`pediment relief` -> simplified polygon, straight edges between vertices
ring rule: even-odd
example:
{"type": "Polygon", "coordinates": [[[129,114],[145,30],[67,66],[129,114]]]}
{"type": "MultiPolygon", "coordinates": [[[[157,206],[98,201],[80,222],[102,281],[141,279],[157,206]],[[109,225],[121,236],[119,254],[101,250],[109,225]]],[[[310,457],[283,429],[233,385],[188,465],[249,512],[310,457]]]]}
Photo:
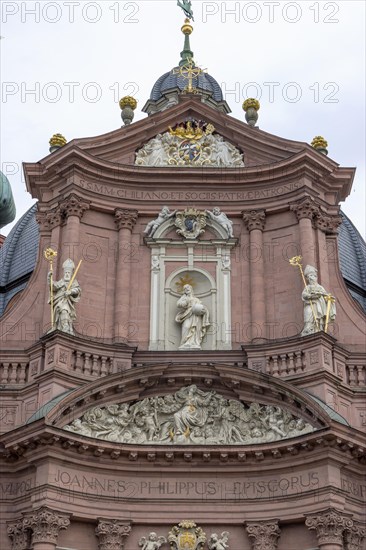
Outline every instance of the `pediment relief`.
{"type": "Polygon", "coordinates": [[[215,127],[210,123],[195,119],[189,119],[174,126],[150,139],[143,147],[136,152],[135,164],[139,166],[158,167],[166,166],[173,167],[220,167],[231,168],[244,167],[243,154],[232,144],[221,135],[215,132],[215,127]]]}
{"type": "Polygon", "coordinates": [[[95,406],[86,410],[83,415],[65,426],[64,430],[92,438],[118,443],[149,445],[249,445],[267,443],[288,439],[314,432],[316,428],[299,416],[293,414],[282,406],[255,402],[245,403],[236,399],[228,399],[214,390],[208,391],[201,390],[195,385],[183,387],[174,393],[145,398],[131,403],[110,403],[103,406],[95,406]]]}

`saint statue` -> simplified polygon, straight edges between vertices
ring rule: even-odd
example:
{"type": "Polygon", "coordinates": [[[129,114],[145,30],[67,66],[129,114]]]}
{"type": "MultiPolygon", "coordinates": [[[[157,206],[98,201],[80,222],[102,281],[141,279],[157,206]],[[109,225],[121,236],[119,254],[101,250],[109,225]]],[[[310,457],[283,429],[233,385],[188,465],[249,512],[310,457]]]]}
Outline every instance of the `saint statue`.
{"type": "Polygon", "coordinates": [[[156,219],[153,220],[148,223],[144,231],[144,235],[149,236],[147,237],[152,237],[157,229],[166,221],[171,218],[176,214],[176,211],[172,212],[170,212],[169,208],[166,206],[164,206],[156,219]]]}
{"type": "Polygon", "coordinates": [[[192,19],[192,21],[194,21],[193,12],[191,4],[191,0],[181,0],[183,1],[177,0],[177,4],[184,12],[184,13],[188,19],[192,19]]]}
{"type": "Polygon", "coordinates": [[[326,327],[327,315],[328,313],[328,322],[334,321],[336,314],[336,309],[334,301],[334,297],[329,294],[322,286],[318,284],[317,277],[317,269],[312,266],[307,265],[304,270],[304,274],[307,284],[302,293],[302,299],[304,303],[304,327],[301,336],[312,334],[324,330],[326,327]]]}
{"type": "Polygon", "coordinates": [[[200,299],[194,296],[193,287],[188,284],[183,287],[183,294],[177,303],[177,307],[181,310],[176,316],[175,321],[182,324],[182,335],[179,350],[201,350],[201,344],[209,326],[209,313],[207,309],[202,303],[200,299]]]}
{"type": "Polygon", "coordinates": [[[53,302],[50,297],[49,303],[53,303],[53,308],[54,328],[72,335],[74,334],[73,326],[73,322],[76,318],[75,304],[80,300],[81,289],[76,279],[75,278],[70,286],[70,284],[75,268],[75,263],[70,259],[68,259],[63,263],[64,277],[58,281],[52,281],[52,290],[51,287],[51,272],[48,273],[48,281],[50,292],[53,292],[53,302]]]}
{"type": "Polygon", "coordinates": [[[232,238],[234,237],[233,232],[233,222],[229,219],[225,213],[221,212],[219,207],[214,207],[212,212],[207,210],[206,211],[206,212],[211,220],[214,220],[224,228],[227,234],[228,238],[232,238]]]}

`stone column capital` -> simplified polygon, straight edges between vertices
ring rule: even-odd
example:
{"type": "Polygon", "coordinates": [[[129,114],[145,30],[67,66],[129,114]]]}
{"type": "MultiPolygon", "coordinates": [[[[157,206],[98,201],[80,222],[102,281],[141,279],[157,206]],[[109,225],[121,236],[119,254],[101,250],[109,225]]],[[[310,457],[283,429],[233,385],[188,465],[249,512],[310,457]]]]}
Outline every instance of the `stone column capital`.
{"type": "Polygon", "coordinates": [[[366,537],[366,526],[361,524],[357,522],[353,522],[353,526],[347,527],[344,534],[345,550],[364,550],[364,541],[366,537]]]}
{"type": "Polygon", "coordinates": [[[330,508],[315,514],[309,515],[306,519],[305,523],[309,530],[316,530],[317,537],[319,546],[330,544],[336,544],[340,545],[340,548],[343,548],[343,534],[345,530],[350,528],[354,525],[352,519],[348,516],[342,514],[334,509],[330,508]]]}
{"type": "Polygon", "coordinates": [[[129,229],[131,233],[137,221],[138,215],[138,211],[134,209],[115,209],[115,222],[118,230],[123,229],[129,229]]]}
{"type": "Polygon", "coordinates": [[[11,550],[27,550],[30,546],[31,531],[24,521],[24,518],[23,518],[7,523],[7,531],[8,535],[11,540],[11,550]]]}
{"type": "Polygon", "coordinates": [[[85,211],[90,208],[90,203],[84,200],[75,193],[71,193],[70,195],[60,202],[59,207],[63,215],[67,218],[70,216],[77,216],[80,220],[83,216],[85,211]]]}
{"type": "Polygon", "coordinates": [[[304,219],[304,218],[312,220],[320,212],[319,207],[314,200],[309,197],[305,197],[297,202],[291,205],[290,206],[291,211],[294,211],[296,215],[298,220],[304,219]]]}
{"type": "Polygon", "coordinates": [[[52,510],[46,507],[42,507],[31,515],[26,515],[23,520],[25,525],[33,531],[32,539],[32,543],[46,543],[57,544],[58,534],[61,529],[66,529],[70,524],[70,520],[68,515],[52,510]]]}
{"type": "Polygon", "coordinates": [[[281,532],[277,520],[267,522],[250,522],[246,523],[246,530],[249,538],[250,538],[253,550],[277,550],[278,540],[281,532]]]}
{"type": "Polygon", "coordinates": [[[40,231],[49,231],[63,223],[63,214],[60,208],[56,207],[46,212],[36,212],[36,220],[40,227],[40,231]]]}
{"type": "Polygon", "coordinates": [[[99,539],[99,550],[119,550],[123,549],[124,543],[125,538],[129,536],[131,531],[131,526],[129,522],[123,523],[116,520],[109,520],[99,519],[98,524],[95,530],[96,535],[99,539]]]}
{"type": "Polygon", "coordinates": [[[315,216],[314,221],[314,227],[320,230],[329,235],[338,235],[338,229],[342,222],[342,219],[340,215],[329,215],[319,210],[319,213],[315,216]]]}
{"type": "Polygon", "coordinates": [[[263,231],[265,226],[266,216],[265,210],[249,210],[247,211],[243,211],[242,214],[243,220],[245,224],[249,231],[256,229],[263,231]]]}

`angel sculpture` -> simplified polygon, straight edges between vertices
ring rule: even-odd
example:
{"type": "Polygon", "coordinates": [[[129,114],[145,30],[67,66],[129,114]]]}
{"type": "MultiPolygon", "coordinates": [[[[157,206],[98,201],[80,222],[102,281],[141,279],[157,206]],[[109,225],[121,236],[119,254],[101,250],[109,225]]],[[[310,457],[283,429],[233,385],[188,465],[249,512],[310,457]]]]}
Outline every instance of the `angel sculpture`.
{"type": "Polygon", "coordinates": [[[144,537],[142,537],[138,543],[142,550],[159,550],[162,544],[166,543],[167,542],[166,538],[162,536],[157,536],[156,532],[153,532],[149,533],[148,538],[144,537]]]}
{"type": "Polygon", "coordinates": [[[188,19],[192,19],[192,21],[194,21],[193,12],[191,4],[191,0],[181,0],[183,1],[177,0],[177,4],[184,12],[184,13],[188,19]]]}
{"type": "Polygon", "coordinates": [[[229,538],[229,532],[225,531],[221,533],[221,538],[215,533],[212,534],[208,542],[208,544],[209,550],[229,550],[228,540],[229,538]]]}

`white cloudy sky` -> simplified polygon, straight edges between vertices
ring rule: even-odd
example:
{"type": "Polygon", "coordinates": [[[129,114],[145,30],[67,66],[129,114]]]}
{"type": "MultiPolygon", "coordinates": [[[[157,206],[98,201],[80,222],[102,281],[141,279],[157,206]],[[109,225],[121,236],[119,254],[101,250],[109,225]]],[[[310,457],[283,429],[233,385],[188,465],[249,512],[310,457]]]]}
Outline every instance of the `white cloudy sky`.
{"type": "MultiPolygon", "coordinates": [[[[48,140],[53,133],[60,132],[68,139],[101,134],[118,128],[121,124],[118,99],[124,95],[134,95],[142,108],[156,79],[177,64],[184,39],[179,30],[184,17],[175,0],[170,0],[21,2],[2,0],[1,5],[1,104],[1,167],[11,181],[17,207],[17,220],[34,201],[26,191],[20,163],[37,161],[48,154],[48,140]]],[[[365,6],[364,0],[328,2],[304,1],[233,1],[221,2],[192,0],[195,20],[191,43],[197,63],[208,70],[221,85],[234,117],[243,119],[242,102],[246,97],[260,97],[261,105],[259,125],[263,130],[287,138],[310,142],[315,135],[322,135],[329,141],[329,155],[341,165],[358,167],[351,196],[342,207],[351,218],[361,233],[365,234],[365,6]]],[[[1,231],[8,235],[12,224],[1,231]]],[[[135,120],[146,116],[138,111],[135,120]]]]}

